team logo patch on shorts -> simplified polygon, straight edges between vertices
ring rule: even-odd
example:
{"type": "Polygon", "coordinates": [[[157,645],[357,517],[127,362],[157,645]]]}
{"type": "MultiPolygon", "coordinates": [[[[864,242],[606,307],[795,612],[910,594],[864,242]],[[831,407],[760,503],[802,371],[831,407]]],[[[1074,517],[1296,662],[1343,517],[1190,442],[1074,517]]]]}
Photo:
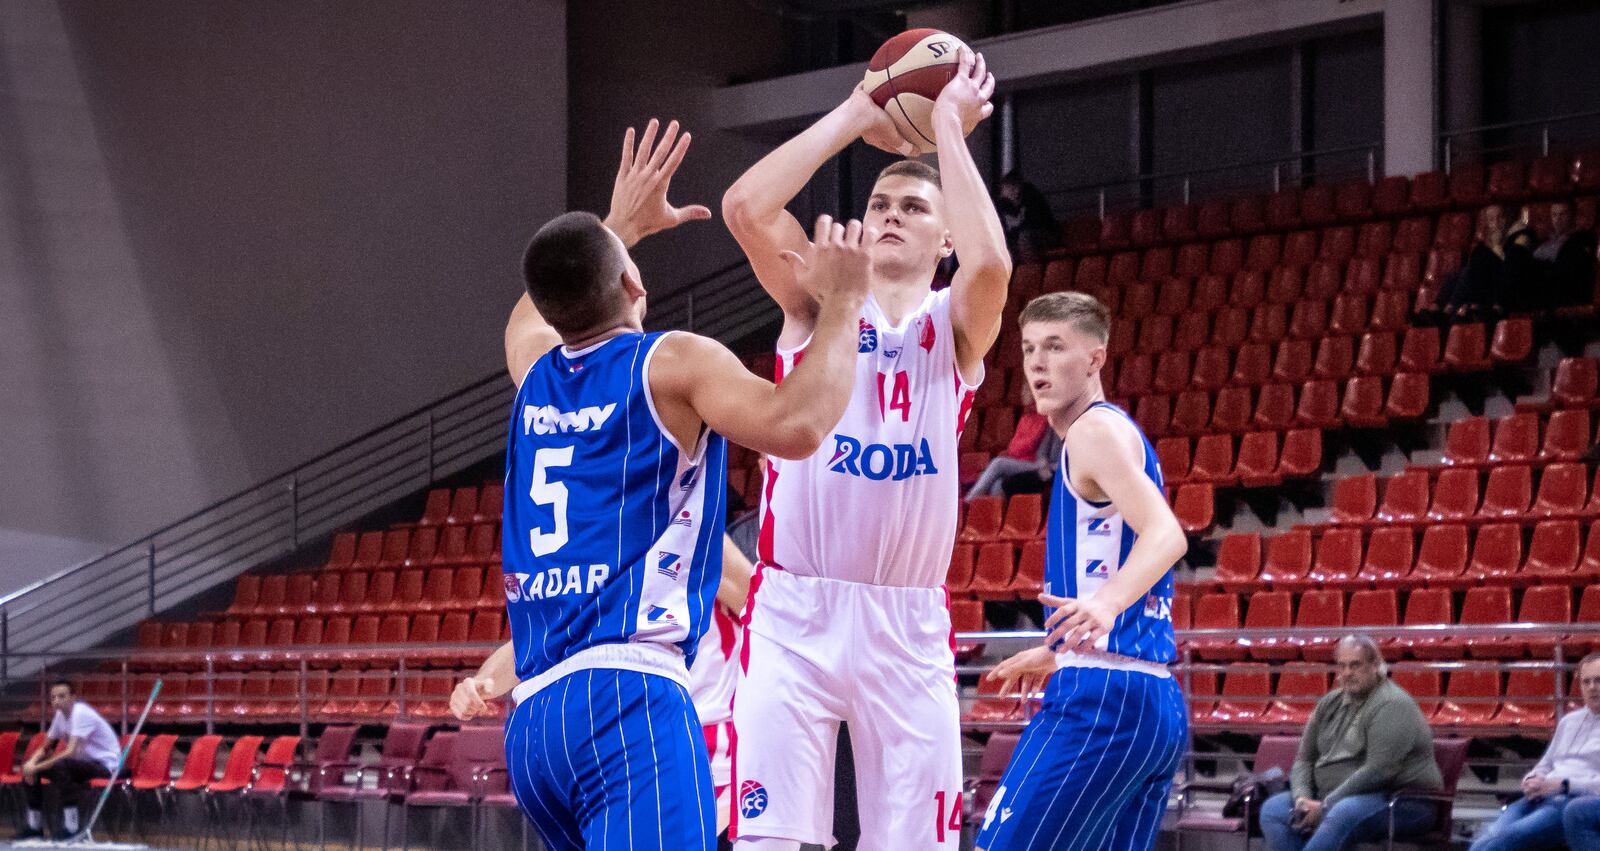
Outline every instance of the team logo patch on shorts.
{"type": "Polygon", "coordinates": [[[764,787],[759,782],[752,780],[745,780],[740,783],[739,796],[739,812],[742,817],[749,819],[758,817],[765,811],[768,805],[768,794],[764,787]]]}

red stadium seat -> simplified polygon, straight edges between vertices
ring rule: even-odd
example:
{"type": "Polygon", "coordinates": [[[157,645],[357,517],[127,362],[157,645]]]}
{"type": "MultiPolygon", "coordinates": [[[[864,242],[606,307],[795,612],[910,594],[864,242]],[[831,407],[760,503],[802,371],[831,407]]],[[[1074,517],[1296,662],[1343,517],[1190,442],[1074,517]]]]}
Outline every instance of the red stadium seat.
{"type": "Polygon", "coordinates": [[[1538,449],[1539,427],[1537,415],[1530,413],[1516,413],[1495,422],[1495,434],[1487,460],[1492,465],[1503,464],[1526,463],[1534,457],[1538,449]]]}
{"type": "Polygon", "coordinates": [[[1500,672],[1491,670],[1459,669],[1451,672],[1442,704],[1431,721],[1434,725],[1446,727],[1465,727],[1488,726],[1498,710],[1499,699],[1502,693],[1500,672]]]}
{"type": "Polygon", "coordinates": [[[1559,461],[1575,461],[1582,458],[1593,443],[1590,412],[1585,409],[1554,410],[1550,415],[1538,457],[1540,461],[1548,462],[1559,461]]]}
{"type": "Polygon", "coordinates": [[[1299,301],[1303,293],[1303,275],[1298,267],[1286,266],[1279,266],[1272,269],[1265,296],[1267,304],[1288,305],[1299,301]]]}
{"type": "Polygon", "coordinates": [[[1016,573],[1016,546],[1008,542],[992,542],[978,545],[973,580],[969,590],[980,599],[1003,599],[1012,597],[1011,585],[1016,573]]]}
{"type": "Polygon", "coordinates": [[[1309,572],[1312,558],[1312,537],[1310,531],[1305,529],[1293,529],[1272,537],[1268,542],[1267,554],[1260,574],[1261,580],[1274,588],[1298,589],[1310,586],[1309,572]]]}
{"type": "Polygon", "coordinates": [[[1301,478],[1314,476],[1321,470],[1323,462],[1322,431],[1315,429],[1296,429],[1285,433],[1278,471],[1278,475],[1284,478],[1301,478]]]}
{"type": "MultiPolygon", "coordinates": [[[[1571,587],[1565,583],[1532,587],[1524,592],[1518,611],[1518,623],[1557,624],[1571,624],[1573,615],[1571,587]]],[[[1557,639],[1566,633],[1566,629],[1552,629],[1548,632],[1528,636],[1520,641],[1537,657],[1547,657],[1553,653],[1557,639]]]]}
{"type": "Polygon", "coordinates": [[[1487,520],[1504,518],[1515,519],[1527,513],[1532,499],[1532,480],[1530,467],[1520,465],[1495,467],[1490,472],[1485,488],[1483,501],[1479,508],[1478,517],[1487,520]]]}
{"type": "Polygon", "coordinates": [[[1332,515],[1330,522],[1337,524],[1363,524],[1371,522],[1376,509],[1377,499],[1376,475],[1371,473],[1341,478],[1334,483],[1332,515]]]}
{"type": "Polygon", "coordinates": [[[1266,344],[1247,343],[1238,347],[1234,362],[1234,368],[1231,378],[1231,384],[1243,387],[1254,387],[1266,384],[1271,379],[1272,363],[1272,352],[1266,344]]]}
{"type": "Polygon", "coordinates": [[[1279,455],[1278,432],[1251,432],[1243,436],[1240,443],[1235,472],[1242,486],[1249,488],[1270,487],[1281,483],[1282,475],[1279,469],[1279,455]]]}
{"type": "Polygon", "coordinates": [[[1563,517],[1575,517],[1583,514],[1587,496],[1588,470],[1584,464],[1572,462],[1552,463],[1545,467],[1540,478],[1538,492],[1531,511],[1533,516],[1542,518],[1563,517]]]}
{"type": "Polygon", "coordinates": [[[1405,176],[1390,176],[1381,178],[1373,190],[1372,199],[1372,213],[1382,216],[1399,216],[1410,210],[1410,179],[1405,176]]]}
{"type": "Polygon", "coordinates": [[[1212,431],[1236,433],[1249,430],[1253,411],[1250,387],[1225,387],[1218,391],[1212,413],[1210,427],[1212,431]]]}
{"type": "Polygon", "coordinates": [[[1450,424],[1446,436],[1444,455],[1441,464],[1448,466],[1465,466],[1472,467],[1488,465],[1491,442],[1489,422],[1486,417],[1476,416],[1462,419],[1450,424]]]}
{"type": "Polygon", "coordinates": [[[1467,573],[1470,577],[1483,581],[1504,583],[1512,580],[1522,563],[1522,539],[1520,526],[1509,523],[1497,523],[1483,526],[1477,532],[1467,573]]]}
{"type": "MultiPolygon", "coordinates": [[[[1193,612],[1193,628],[1199,630],[1238,630],[1241,625],[1240,609],[1238,596],[1230,593],[1202,594],[1196,599],[1193,612]]],[[[1210,661],[1238,661],[1245,658],[1247,652],[1235,639],[1227,637],[1193,639],[1190,646],[1200,658],[1210,661]]]]}
{"type": "Polygon", "coordinates": [[[1403,337],[1397,367],[1400,371],[1414,373],[1430,373],[1440,370],[1440,342],[1438,329],[1434,327],[1413,327],[1406,330],[1403,337]]]}
{"type": "Polygon", "coordinates": [[[1195,353],[1192,371],[1190,377],[1190,385],[1196,389],[1214,391],[1226,385],[1232,370],[1231,355],[1229,350],[1218,346],[1211,346],[1202,349],[1195,353]]]}
{"type": "Polygon", "coordinates": [[[1396,524],[1410,524],[1420,522],[1427,511],[1429,495],[1429,478],[1426,470],[1408,470],[1389,478],[1385,484],[1382,499],[1376,512],[1376,520],[1379,525],[1396,524]]]}
{"type": "Polygon", "coordinates": [[[1553,727],[1556,719],[1556,705],[1557,695],[1555,671],[1519,670],[1509,672],[1504,701],[1492,723],[1511,727],[1546,728],[1553,727]]]}
{"type": "Polygon", "coordinates": [[[1270,677],[1270,668],[1264,664],[1249,662],[1241,662],[1231,666],[1224,674],[1222,690],[1217,704],[1211,715],[1212,724],[1234,725],[1258,723],[1267,710],[1271,698],[1270,677]]]}
{"type": "Polygon", "coordinates": [[[998,537],[1003,540],[1024,541],[1033,539],[1040,533],[1042,522],[1041,496],[1037,494],[1015,494],[1007,503],[1004,523],[999,531],[998,537]]]}
{"type": "Polygon", "coordinates": [[[1554,154],[1535,159],[1530,163],[1527,176],[1527,188],[1532,194],[1542,197],[1549,197],[1564,194],[1571,190],[1571,165],[1567,156],[1563,154],[1554,154]]]}
{"type": "MultiPolygon", "coordinates": [[[[1451,597],[1451,592],[1444,588],[1412,589],[1407,598],[1402,624],[1406,626],[1435,625],[1448,625],[1453,623],[1451,597]]],[[[1415,658],[1434,659],[1460,658],[1461,649],[1454,645],[1446,646],[1444,638],[1439,636],[1406,636],[1396,640],[1396,645],[1415,658]]]]}
{"type": "Polygon", "coordinates": [[[1254,427],[1261,430],[1281,431],[1288,429],[1294,420],[1296,407],[1294,389],[1290,384],[1268,384],[1262,387],[1257,398],[1254,417],[1252,421],[1254,427]]]}
{"type": "Polygon", "coordinates": [[[1259,306],[1252,314],[1248,338],[1250,342],[1269,344],[1274,344],[1284,339],[1287,335],[1287,319],[1286,306],[1282,304],[1270,303],[1259,306]]]}
{"type": "MultiPolygon", "coordinates": [[[[1296,629],[1336,628],[1344,625],[1346,617],[1343,592],[1338,590],[1314,590],[1303,593],[1300,597],[1295,623],[1296,629]]],[[[1331,661],[1338,638],[1330,636],[1308,638],[1295,636],[1290,642],[1305,659],[1316,661],[1331,661]]]]}
{"type": "Polygon", "coordinates": [[[1434,488],[1433,496],[1428,515],[1429,520],[1435,522],[1464,521],[1477,514],[1479,499],[1479,477],[1476,470],[1462,467],[1442,471],[1434,488]]]}
{"type": "Polygon", "coordinates": [[[1116,384],[1116,392],[1118,396],[1129,398],[1150,394],[1154,376],[1153,360],[1147,355],[1134,355],[1123,360],[1118,372],[1116,384]]]}
{"type": "Polygon", "coordinates": [[[1107,273],[1106,282],[1111,287],[1119,287],[1133,282],[1140,279],[1139,270],[1140,259],[1138,253],[1133,251],[1124,251],[1116,254],[1111,257],[1107,273]]]}
{"type": "Polygon", "coordinates": [[[1397,331],[1404,323],[1398,318],[1409,311],[1409,296],[1418,289],[1422,281],[1422,257],[1420,253],[1410,252],[1396,252],[1388,256],[1385,266],[1380,297],[1389,296],[1403,306],[1397,314],[1392,307],[1384,307],[1380,312],[1381,300],[1374,308],[1374,327],[1379,321],[1378,317],[1382,311],[1384,324],[1397,331]]]}
{"type": "Polygon", "coordinates": [[[1467,163],[1455,167],[1450,173],[1448,180],[1450,200],[1456,207],[1478,207],[1484,205],[1489,199],[1485,188],[1486,178],[1484,165],[1476,163],[1467,163]]]}
{"type": "MultiPolygon", "coordinates": [[[[1183,314],[1176,324],[1176,330],[1171,330],[1171,317],[1158,317],[1168,321],[1169,339],[1160,346],[1148,347],[1141,328],[1141,340],[1137,350],[1142,352],[1155,353],[1169,347],[1179,351],[1192,352],[1206,345],[1211,338],[1210,317],[1208,313],[1194,311],[1183,314]]],[[[1158,316],[1145,320],[1145,325],[1153,322],[1158,316]]]]}
{"type": "Polygon", "coordinates": [[[1303,300],[1327,302],[1333,299],[1342,290],[1342,280],[1343,264],[1330,261],[1319,260],[1311,264],[1306,270],[1303,300]]]}
{"type": "Polygon", "coordinates": [[[1431,721],[1440,708],[1442,687],[1442,673],[1437,670],[1402,668],[1391,671],[1390,678],[1416,700],[1425,720],[1431,721]]]}
{"type": "Polygon", "coordinates": [[[1372,187],[1366,180],[1353,180],[1339,184],[1335,189],[1335,213],[1341,221],[1359,221],[1371,216],[1372,197],[1373,193],[1372,187]]]}
{"type": "Polygon", "coordinates": [[[1351,588],[1360,586],[1357,576],[1362,564],[1362,549],[1361,530],[1354,528],[1332,528],[1325,531],[1316,543],[1315,556],[1310,576],[1313,582],[1322,587],[1351,588]]]}
{"type": "MultiPolygon", "coordinates": [[[[1260,591],[1250,595],[1243,625],[1245,630],[1273,630],[1285,633],[1292,625],[1292,597],[1289,591],[1260,591]]],[[[1290,660],[1299,657],[1299,647],[1280,634],[1261,638],[1243,640],[1250,658],[1260,660],[1290,660]]]]}
{"type": "Polygon", "coordinates": [[[1278,344],[1273,360],[1272,379],[1276,383],[1297,384],[1310,379],[1314,364],[1312,344],[1305,340],[1286,340],[1278,344]]]}
{"type": "Polygon", "coordinates": [[[473,518],[477,513],[477,509],[479,497],[477,488],[473,486],[464,486],[456,489],[452,501],[450,512],[445,521],[448,524],[466,524],[472,522],[473,518]]]}
{"type": "Polygon", "coordinates": [[[1307,188],[1300,195],[1300,216],[1303,224],[1315,226],[1329,224],[1336,219],[1335,190],[1330,186],[1318,185],[1307,188]]]}
{"type": "Polygon", "coordinates": [[[1189,353],[1168,351],[1159,356],[1152,386],[1154,391],[1160,393],[1176,393],[1187,388],[1190,383],[1192,364],[1189,353]]]}
{"type": "Polygon", "coordinates": [[[1134,419],[1147,436],[1152,439],[1158,439],[1167,433],[1171,417],[1171,398],[1164,395],[1148,395],[1137,398],[1134,407],[1134,419]]]}
{"type": "Polygon", "coordinates": [[[1490,199],[1496,201],[1519,201],[1528,196],[1525,164],[1519,160],[1507,160],[1492,164],[1489,168],[1486,189],[1490,199]]]}
{"type": "Polygon", "coordinates": [[[1214,273],[1201,276],[1195,283],[1189,306],[1190,311],[1213,312],[1227,304],[1229,293],[1229,278],[1235,273],[1231,271],[1226,273],[1214,273]]]}
{"type": "Polygon", "coordinates": [[[1197,237],[1196,228],[1196,207],[1189,205],[1175,205],[1164,208],[1162,220],[1162,234],[1166,241],[1175,243],[1191,241],[1197,237]]]}
{"type": "Polygon", "coordinates": [[[1002,523],[1003,505],[1002,498],[997,496],[981,496],[970,501],[967,506],[965,523],[957,539],[964,543],[980,543],[995,540],[999,537],[1002,523]]]}
{"type": "Polygon", "coordinates": [[[1247,195],[1235,200],[1231,207],[1229,221],[1233,233],[1247,235],[1257,233],[1266,228],[1265,209],[1265,201],[1261,195],[1247,195]]]}
{"type": "Polygon", "coordinates": [[[1208,269],[1212,273],[1226,276],[1230,276],[1244,268],[1245,247],[1243,240],[1236,238],[1218,240],[1212,247],[1208,269]]]}
{"type": "Polygon", "coordinates": [[[1413,568],[1415,537],[1410,526],[1375,528],[1368,542],[1364,562],[1358,578],[1379,587],[1397,587],[1407,584],[1413,568]]]}
{"type": "Polygon", "coordinates": [[[1250,316],[1245,308],[1229,306],[1219,309],[1215,314],[1209,341],[1215,345],[1230,349],[1235,349],[1246,343],[1249,338],[1249,328],[1250,316]]]}
{"type": "MultiPolygon", "coordinates": [[[[1463,625],[1485,625],[1512,623],[1511,589],[1504,587],[1482,587],[1467,589],[1459,622],[1463,625]]],[[[1521,658],[1525,649],[1525,643],[1503,637],[1478,637],[1464,642],[1468,655],[1478,658],[1521,658]]]]}
{"type": "Polygon", "coordinates": [[[1220,434],[1210,434],[1199,437],[1195,445],[1193,458],[1189,476],[1190,481],[1208,482],[1218,485],[1232,484],[1235,480],[1233,439],[1230,435],[1220,434]]]}
{"type": "Polygon", "coordinates": [[[1534,349],[1533,328],[1532,320],[1526,317],[1511,317],[1496,323],[1489,353],[1494,363],[1501,364],[1513,364],[1525,362],[1532,357],[1534,349]]]}
{"type": "Polygon", "coordinates": [[[1282,237],[1277,234],[1260,234],[1251,238],[1246,255],[1245,268],[1251,271],[1264,273],[1269,271],[1278,264],[1282,253],[1282,237]]]}
{"type": "Polygon", "coordinates": [[[1204,243],[1187,243],[1180,247],[1177,254],[1174,267],[1175,275],[1185,279],[1198,277],[1206,272],[1209,264],[1209,247],[1204,243]]]}
{"type": "Polygon", "coordinates": [[[1449,330],[1444,349],[1443,363],[1451,371],[1464,373],[1485,371],[1492,366],[1487,350],[1487,338],[1483,324],[1471,323],[1452,325],[1449,330]]]}
{"type": "Polygon", "coordinates": [[[1233,592],[1250,591],[1260,584],[1262,549],[1261,536],[1257,533],[1232,533],[1225,536],[1220,544],[1217,559],[1215,578],[1225,591],[1233,592]]]}
{"type": "Polygon", "coordinates": [[[1292,339],[1301,340],[1313,340],[1321,337],[1328,331],[1327,302],[1320,300],[1303,300],[1294,303],[1290,321],[1289,334],[1292,339]]]}
{"type": "Polygon", "coordinates": [[[1367,333],[1361,337],[1358,351],[1355,360],[1355,372],[1360,375],[1379,376],[1393,374],[1397,355],[1397,351],[1395,335],[1391,333],[1367,333]]]}
{"type": "Polygon", "coordinates": [[[1346,378],[1351,374],[1354,360],[1354,349],[1353,338],[1346,336],[1332,336],[1322,338],[1318,343],[1314,360],[1313,375],[1318,379],[1338,381],[1346,378]]]}
{"type": "MultiPolygon", "coordinates": [[[[1350,596],[1349,607],[1341,625],[1351,627],[1392,627],[1398,625],[1398,610],[1397,591],[1391,587],[1381,589],[1356,591],[1350,596]]],[[[1379,639],[1380,646],[1387,652],[1395,645],[1395,638],[1379,639]]],[[[1326,657],[1317,657],[1315,661],[1332,661],[1332,647],[1329,646],[1326,657]]],[[[1307,653],[1308,660],[1314,658],[1307,653]]]]}
{"type": "Polygon", "coordinates": [[[1181,528],[1188,534],[1194,535],[1203,534],[1211,528],[1214,522],[1214,486],[1203,483],[1182,484],[1178,489],[1173,507],[1181,528]]]}
{"type": "Polygon", "coordinates": [[[1390,221],[1363,221],[1359,226],[1356,247],[1356,256],[1380,260],[1393,250],[1394,228],[1390,221]]]}
{"type": "Polygon", "coordinates": [[[1384,393],[1381,379],[1373,376],[1358,376],[1347,380],[1345,387],[1345,392],[1338,415],[1347,425],[1357,428],[1379,428],[1387,424],[1387,415],[1384,410],[1384,393]]]}
{"type": "Polygon", "coordinates": [[[1332,334],[1353,336],[1363,333],[1369,325],[1368,295],[1345,292],[1335,297],[1327,331],[1332,334]]]}

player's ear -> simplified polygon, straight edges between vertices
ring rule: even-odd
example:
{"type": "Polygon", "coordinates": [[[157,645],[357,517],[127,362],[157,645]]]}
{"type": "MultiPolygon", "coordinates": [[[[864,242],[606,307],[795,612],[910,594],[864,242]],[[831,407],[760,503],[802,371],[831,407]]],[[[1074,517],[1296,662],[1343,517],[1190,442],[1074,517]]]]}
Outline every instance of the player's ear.
{"type": "Polygon", "coordinates": [[[1102,344],[1096,347],[1091,353],[1090,366],[1090,374],[1096,374],[1100,372],[1105,365],[1108,357],[1106,345],[1102,344]]]}
{"type": "Polygon", "coordinates": [[[625,267],[620,279],[624,292],[630,301],[645,298],[646,292],[643,283],[633,269],[625,267]]]}
{"type": "Polygon", "coordinates": [[[953,239],[949,231],[944,231],[943,238],[940,246],[939,253],[941,258],[947,257],[954,253],[954,248],[953,239]]]}

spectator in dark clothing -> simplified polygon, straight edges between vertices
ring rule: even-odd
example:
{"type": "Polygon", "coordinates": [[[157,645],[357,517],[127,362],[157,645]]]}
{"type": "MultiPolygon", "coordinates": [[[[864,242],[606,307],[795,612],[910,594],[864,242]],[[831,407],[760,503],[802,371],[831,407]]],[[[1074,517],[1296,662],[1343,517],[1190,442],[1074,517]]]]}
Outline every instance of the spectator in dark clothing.
{"type": "Polygon", "coordinates": [[[1594,230],[1577,230],[1573,207],[1568,201],[1556,201],[1550,205],[1550,235],[1532,251],[1532,258],[1543,277],[1543,291],[1546,295],[1536,307],[1547,308],[1592,304],[1594,298],[1594,286],[1597,257],[1597,239],[1594,230]]]}
{"type": "Polygon", "coordinates": [[[1061,447],[1061,439],[1049,426],[1045,418],[1034,410],[1031,388],[1025,386],[1023,392],[1024,412],[1018,420],[1012,439],[1005,452],[993,458],[966,496],[967,501],[983,496],[1047,491],[1061,447]]]}
{"type": "Polygon", "coordinates": [[[1438,310],[1446,320],[1459,319],[1467,320],[1495,315],[1503,312],[1507,294],[1506,250],[1507,246],[1507,223],[1504,209],[1498,205],[1489,205],[1479,213],[1477,237],[1464,264],[1443,285],[1437,299],[1438,310]]]}
{"type": "Polygon", "coordinates": [[[1007,244],[1014,259],[1023,262],[1033,262],[1042,258],[1045,252],[1056,245],[1060,235],[1060,229],[1045,195],[1014,170],[1001,179],[997,188],[996,208],[1000,215],[1007,244]]]}

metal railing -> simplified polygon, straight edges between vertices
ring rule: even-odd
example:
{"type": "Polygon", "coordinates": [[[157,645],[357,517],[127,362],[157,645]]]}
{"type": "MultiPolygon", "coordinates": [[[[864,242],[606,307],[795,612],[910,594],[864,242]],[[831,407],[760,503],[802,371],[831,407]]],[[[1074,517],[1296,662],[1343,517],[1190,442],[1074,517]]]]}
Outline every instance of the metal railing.
{"type": "Polygon", "coordinates": [[[1364,176],[1370,184],[1378,179],[1383,145],[1372,144],[1308,151],[1201,168],[1137,175],[1112,181],[1094,182],[1046,191],[1057,211],[1066,215],[1092,210],[1103,219],[1108,212],[1173,203],[1189,204],[1198,178],[1222,175],[1237,175],[1241,178],[1235,186],[1232,182],[1218,192],[1259,191],[1279,191],[1287,185],[1295,185],[1311,177],[1330,179],[1364,176]],[[1318,167],[1318,160],[1345,164],[1318,167]]]}
{"type": "Polygon", "coordinates": [[[1552,128],[1586,122],[1592,125],[1587,131],[1575,134],[1578,141],[1590,144],[1600,137],[1600,109],[1534,119],[1497,123],[1440,132],[1441,158],[1445,172],[1451,172],[1463,149],[1482,155],[1512,152],[1529,153],[1536,150],[1539,156],[1549,155],[1554,144],[1559,145],[1559,140],[1552,140],[1552,128]],[[1537,130],[1537,141],[1526,139],[1510,141],[1492,142],[1480,137],[1493,139],[1496,135],[1510,140],[1518,130],[1537,130]],[[1477,144],[1464,144],[1475,139],[1477,144]]]}
{"type": "Polygon", "coordinates": [[[34,672],[49,658],[87,649],[164,608],[173,606],[370,513],[375,507],[397,499],[503,451],[511,385],[499,371],[322,454],[290,470],[267,479],[125,545],[0,597],[0,682],[34,672]]]}

